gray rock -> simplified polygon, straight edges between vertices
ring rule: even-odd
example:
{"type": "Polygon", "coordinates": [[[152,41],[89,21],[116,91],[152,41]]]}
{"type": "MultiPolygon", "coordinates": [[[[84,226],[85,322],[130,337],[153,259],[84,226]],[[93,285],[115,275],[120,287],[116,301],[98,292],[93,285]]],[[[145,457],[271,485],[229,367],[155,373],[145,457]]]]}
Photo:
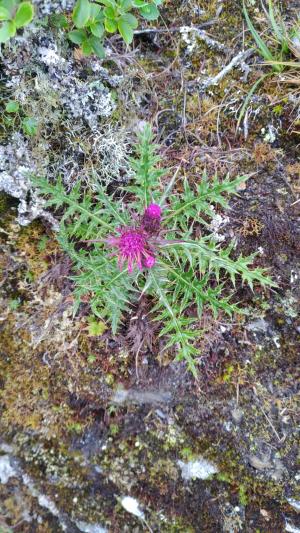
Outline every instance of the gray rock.
{"type": "Polygon", "coordinates": [[[45,203],[43,199],[39,198],[33,189],[30,179],[30,175],[37,175],[39,172],[30,152],[26,141],[21,133],[14,133],[9,144],[5,146],[0,146],[0,190],[19,200],[17,221],[21,225],[25,226],[38,217],[42,217],[48,220],[54,229],[57,229],[57,224],[54,218],[44,210],[45,203]]]}
{"type": "Polygon", "coordinates": [[[257,470],[262,470],[271,469],[272,467],[273,466],[269,456],[265,455],[259,456],[254,455],[250,455],[249,458],[249,462],[251,466],[257,470]]]}
{"type": "Polygon", "coordinates": [[[258,332],[267,333],[269,326],[267,322],[262,318],[260,318],[258,319],[253,321],[246,325],[246,328],[251,331],[256,332],[258,332]]]}
{"type": "Polygon", "coordinates": [[[46,16],[51,14],[62,13],[66,11],[71,11],[75,3],[75,0],[32,0],[37,12],[38,16],[46,16]]]}

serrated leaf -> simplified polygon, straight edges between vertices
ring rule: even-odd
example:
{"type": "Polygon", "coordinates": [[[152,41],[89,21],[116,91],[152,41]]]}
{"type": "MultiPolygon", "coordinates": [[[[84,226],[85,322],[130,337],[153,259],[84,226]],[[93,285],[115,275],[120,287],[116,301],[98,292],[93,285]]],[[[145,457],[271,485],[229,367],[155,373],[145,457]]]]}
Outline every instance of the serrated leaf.
{"type": "Polygon", "coordinates": [[[133,15],[129,13],[126,13],[120,18],[124,21],[128,23],[131,28],[136,29],[138,26],[138,22],[137,18],[133,15]]]}
{"type": "Polygon", "coordinates": [[[18,7],[14,20],[16,25],[17,30],[18,29],[27,25],[30,23],[34,16],[34,8],[31,2],[22,2],[18,7]]]}
{"type": "Polygon", "coordinates": [[[131,9],[132,7],[132,0],[121,0],[120,6],[123,11],[126,11],[131,9]]]}
{"type": "Polygon", "coordinates": [[[104,32],[104,25],[100,22],[96,23],[94,23],[90,25],[90,28],[91,32],[95,37],[100,38],[103,36],[104,32]]]}
{"type": "Polygon", "coordinates": [[[122,18],[121,17],[118,21],[118,30],[125,42],[125,43],[129,45],[132,41],[133,39],[133,30],[131,26],[127,21],[126,19],[122,18]]]}
{"type": "Polygon", "coordinates": [[[87,39],[87,35],[84,29],[80,30],[73,30],[68,33],[68,36],[69,40],[76,44],[82,45],[83,41],[87,39]]]}
{"type": "Polygon", "coordinates": [[[98,37],[91,37],[89,40],[90,43],[92,47],[93,52],[97,55],[98,58],[103,59],[105,56],[105,51],[102,43],[98,37]]]}
{"type": "Polygon", "coordinates": [[[94,3],[90,5],[90,19],[96,19],[102,13],[103,13],[100,6],[94,3]]]}
{"type": "Polygon", "coordinates": [[[90,17],[91,9],[91,5],[89,1],[90,0],[77,0],[77,1],[74,7],[72,15],[72,19],[74,23],[77,28],[81,28],[85,27],[90,17]]]}
{"type": "Polygon", "coordinates": [[[89,38],[88,38],[84,40],[81,47],[82,49],[82,51],[85,56],[89,56],[93,51],[93,47],[91,43],[91,39],[89,38]]]}
{"type": "Polygon", "coordinates": [[[156,20],[159,16],[159,11],[155,4],[149,4],[139,9],[140,13],[146,20],[151,21],[156,20]]]}
{"type": "Polygon", "coordinates": [[[33,117],[25,117],[22,122],[22,128],[25,135],[33,136],[37,134],[38,123],[36,119],[33,117]]]}
{"type": "Polygon", "coordinates": [[[116,21],[108,18],[105,18],[104,24],[105,26],[105,28],[108,33],[112,33],[116,32],[118,27],[116,21]]]}
{"type": "Polygon", "coordinates": [[[117,15],[114,8],[109,6],[104,9],[104,16],[109,19],[112,20],[116,20],[116,15],[117,15]]]}

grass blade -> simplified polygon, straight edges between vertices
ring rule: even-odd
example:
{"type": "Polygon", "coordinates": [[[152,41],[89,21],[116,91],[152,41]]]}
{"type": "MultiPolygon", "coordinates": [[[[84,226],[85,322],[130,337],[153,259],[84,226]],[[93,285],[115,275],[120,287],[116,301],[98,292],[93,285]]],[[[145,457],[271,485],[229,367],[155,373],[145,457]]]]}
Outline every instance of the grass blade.
{"type": "MultiPolygon", "coordinates": [[[[262,39],[254,27],[250,18],[244,2],[243,3],[243,11],[246,21],[248,27],[257,45],[262,56],[268,61],[275,61],[276,59],[266,44],[262,39]]],[[[276,65],[274,65],[274,69],[280,72],[280,68],[276,65]]]]}
{"type": "Polygon", "coordinates": [[[267,73],[259,78],[253,85],[247,94],[239,115],[236,128],[236,133],[238,129],[247,109],[250,100],[257,88],[264,80],[265,79],[273,73],[267,73]]]}

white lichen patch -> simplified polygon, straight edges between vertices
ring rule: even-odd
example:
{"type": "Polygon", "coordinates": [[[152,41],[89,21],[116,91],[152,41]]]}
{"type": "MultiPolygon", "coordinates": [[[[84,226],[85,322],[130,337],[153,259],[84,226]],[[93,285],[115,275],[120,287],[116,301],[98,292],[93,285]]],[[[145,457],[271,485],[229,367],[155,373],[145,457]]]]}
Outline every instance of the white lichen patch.
{"type": "Polygon", "coordinates": [[[277,137],[277,132],[275,128],[272,124],[268,124],[266,128],[262,128],[261,131],[261,133],[263,137],[264,142],[270,144],[274,143],[277,137]]]}
{"type": "Polygon", "coordinates": [[[0,190],[19,200],[17,221],[22,225],[28,225],[31,221],[40,216],[46,218],[55,228],[55,222],[53,217],[49,214],[45,212],[44,207],[45,201],[39,198],[32,189],[30,178],[31,175],[41,175],[43,172],[42,165],[39,166],[37,160],[34,161],[27,142],[22,134],[18,133],[14,133],[9,144],[0,146],[0,190]]]}
{"type": "MultiPolygon", "coordinates": [[[[17,221],[22,225],[27,225],[36,218],[40,217],[48,220],[53,228],[57,229],[54,218],[44,210],[44,202],[36,193],[29,176],[47,177],[48,181],[55,181],[59,175],[70,189],[79,181],[93,190],[98,182],[125,181],[131,178],[128,159],[130,140],[128,132],[107,124],[107,120],[116,108],[115,96],[111,92],[122,83],[123,75],[111,74],[96,57],[88,58],[89,66],[84,68],[81,62],[75,60],[70,46],[61,33],[53,31],[49,28],[32,24],[25,29],[23,36],[17,36],[14,41],[14,47],[5,48],[3,55],[3,72],[10,99],[19,103],[19,113],[17,123],[18,131],[7,130],[7,137],[0,148],[0,190],[19,200],[17,221]],[[25,115],[35,120],[37,125],[36,133],[31,136],[22,130],[22,121],[25,115]]],[[[50,3],[36,0],[35,4],[38,14],[46,15],[53,12],[68,11],[75,4],[71,0],[58,0],[50,3]]]]}
{"type": "Polygon", "coordinates": [[[71,10],[75,4],[75,0],[32,0],[32,4],[33,3],[37,11],[39,16],[45,16],[57,13],[62,13],[71,10]]]}
{"type": "Polygon", "coordinates": [[[180,33],[182,37],[183,42],[187,45],[186,51],[188,55],[191,55],[194,51],[197,45],[196,32],[190,27],[184,26],[180,28],[180,33]]]}
{"type": "Polygon", "coordinates": [[[222,228],[228,224],[230,220],[229,217],[220,215],[216,213],[212,220],[211,221],[210,225],[210,229],[213,234],[215,239],[219,242],[223,242],[226,238],[224,234],[219,233],[222,228]]]}
{"type": "Polygon", "coordinates": [[[6,484],[10,478],[16,476],[16,472],[14,468],[11,466],[10,459],[8,455],[2,455],[4,456],[0,456],[0,481],[2,484],[6,484]]]}
{"type": "Polygon", "coordinates": [[[181,475],[184,480],[189,481],[195,479],[200,479],[204,480],[219,472],[219,471],[216,465],[202,457],[197,458],[199,459],[188,461],[190,462],[184,462],[180,460],[177,463],[181,470],[181,475]]]}

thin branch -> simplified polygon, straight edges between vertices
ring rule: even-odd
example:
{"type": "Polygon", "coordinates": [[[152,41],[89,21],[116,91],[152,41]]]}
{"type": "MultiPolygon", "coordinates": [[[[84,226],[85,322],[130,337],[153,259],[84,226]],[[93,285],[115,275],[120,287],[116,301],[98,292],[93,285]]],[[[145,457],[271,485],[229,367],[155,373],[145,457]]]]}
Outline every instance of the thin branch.
{"type": "MultiPolygon", "coordinates": [[[[134,35],[140,35],[150,33],[160,34],[165,33],[172,33],[181,32],[183,27],[181,26],[176,26],[178,27],[164,28],[147,28],[139,30],[134,30],[134,35]]],[[[190,30],[194,30],[196,31],[201,30],[201,29],[212,25],[216,23],[217,19],[213,19],[210,21],[208,21],[196,26],[191,27],[190,30]]]]}
{"type": "Polygon", "coordinates": [[[240,52],[230,61],[230,63],[225,66],[216,76],[207,78],[205,81],[201,81],[201,90],[205,90],[209,87],[213,85],[217,85],[230,71],[238,65],[242,65],[246,59],[248,59],[254,52],[253,48],[248,50],[240,52]]]}

